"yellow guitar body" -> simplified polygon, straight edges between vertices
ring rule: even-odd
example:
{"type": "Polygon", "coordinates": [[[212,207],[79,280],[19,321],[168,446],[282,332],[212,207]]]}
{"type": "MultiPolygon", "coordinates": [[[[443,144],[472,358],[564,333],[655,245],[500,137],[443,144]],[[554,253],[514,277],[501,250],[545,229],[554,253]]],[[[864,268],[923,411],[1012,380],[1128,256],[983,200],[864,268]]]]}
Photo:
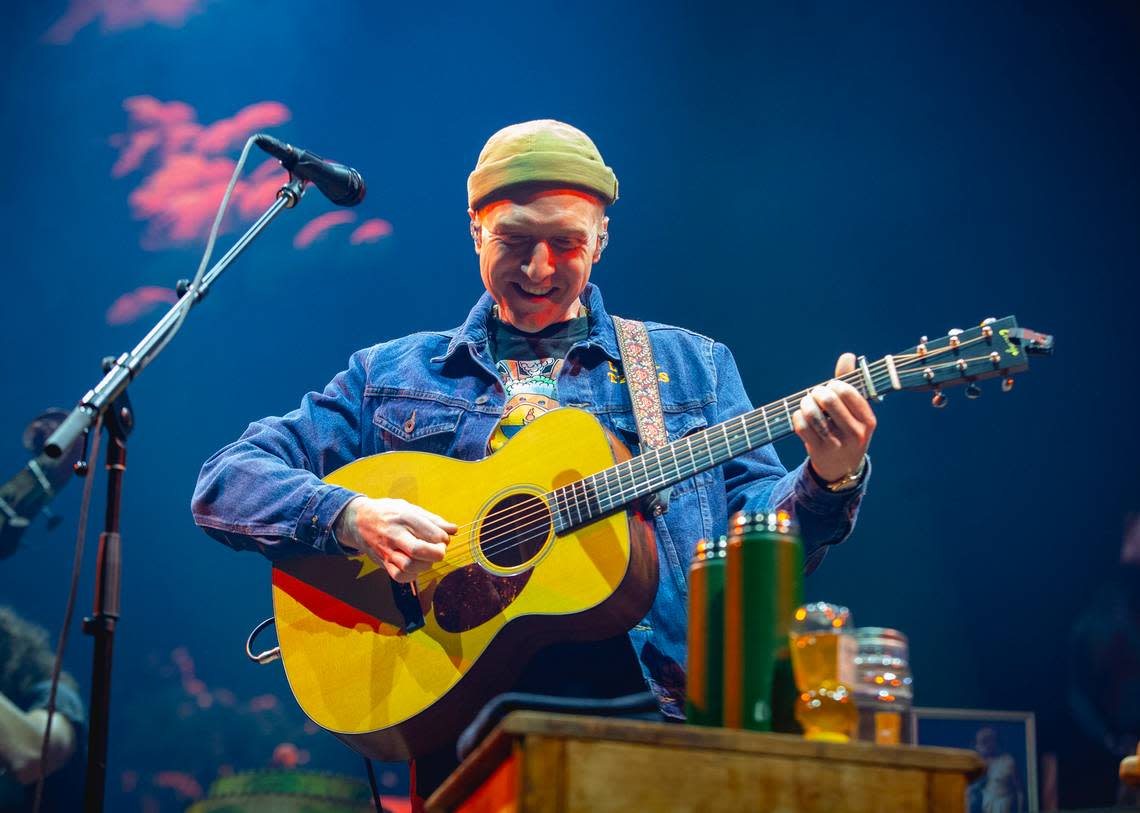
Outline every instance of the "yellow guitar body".
{"type": "Polygon", "coordinates": [[[417,594],[393,585],[385,570],[362,556],[311,556],[275,564],[273,575],[273,603],[282,657],[292,691],[307,716],[363,754],[388,761],[425,753],[455,738],[488,698],[506,689],[537,648],[559,639],[598,639],[618,634],[639,621],[651,604],[657,581],[656,549],[648,525],[639,515],[620,511],[564,533],[554,533],[559,506],[550,504],[548,494],[628,458],[628,452],[588,412],[566,408],[545,414],[517,434],[504,448],[482,461],[466,462],[418,452],[390,452],[358,460],[327,476],[326,481],[374,497],[402,498],[459,524],[444,560],[416,580],[417,594]]]}

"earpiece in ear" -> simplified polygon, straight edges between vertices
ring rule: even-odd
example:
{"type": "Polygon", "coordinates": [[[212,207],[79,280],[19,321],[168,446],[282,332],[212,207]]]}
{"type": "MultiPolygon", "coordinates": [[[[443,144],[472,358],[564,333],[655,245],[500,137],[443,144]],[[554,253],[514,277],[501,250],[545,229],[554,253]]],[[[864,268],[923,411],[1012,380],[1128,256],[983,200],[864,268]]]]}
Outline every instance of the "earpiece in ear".
{"type": "Polygon", "coordinates": [[[469,223],[469,230],[472,238],[476,245],[479,243],[481,234],[481,226],[477,224],[473,219],[469,223]]]}

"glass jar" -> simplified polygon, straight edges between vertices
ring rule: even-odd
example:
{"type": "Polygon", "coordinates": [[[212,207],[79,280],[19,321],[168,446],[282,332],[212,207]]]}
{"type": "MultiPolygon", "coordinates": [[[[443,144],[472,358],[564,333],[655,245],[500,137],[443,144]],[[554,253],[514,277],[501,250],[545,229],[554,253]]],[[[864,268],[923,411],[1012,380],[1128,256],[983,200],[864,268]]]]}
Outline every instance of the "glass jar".
{"type": "Polygon", "coordinates": [[[846,742],[855,736],[858,723],[858,712],[853,695],[855,684],[854,660],[856,649],[850,612],[846,607],[816,601],[796,609],[789,633],[792,662],[799,696],[795,708],[795,716],[803,728],[805,738],[833,742],[846,742]]]}
{"type": "Polygon", "coordinates": [[[910,713],[913,697],[913,680],[909,665],[909,649],[907,636],[897,630],[878,627],[866,627],[855,630],[856,649],[855,662],[856,683],[855,697],[859,712],[858,739],[888,745],[910,742],[910,713]]]}

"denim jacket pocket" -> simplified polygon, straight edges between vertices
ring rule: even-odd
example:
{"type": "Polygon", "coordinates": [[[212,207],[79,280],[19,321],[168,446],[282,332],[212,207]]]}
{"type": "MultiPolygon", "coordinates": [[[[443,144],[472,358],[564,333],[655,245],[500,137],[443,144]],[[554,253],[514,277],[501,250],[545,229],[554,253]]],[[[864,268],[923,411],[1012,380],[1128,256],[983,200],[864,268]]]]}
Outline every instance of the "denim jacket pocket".
{"type": "Polygon", "coordinates": [[[669,440],[673,441],[707,426],[707,422],[703,410],[698,408],[679,411],[663,411],[669,440]]]}
{"type": "Polygon", "coordinates": [[[449,453],[454,445],[458,429],[465,411],[460,407],[426,398],[390,397],[382,400],[373,415],[373,423],[380,435],[380,447],[386,450],[418,451],[445,455],[449,453]]]}
{"type": "MultiPolygon", "coordinates": [[[[667,435],[670,442],[678,439],[707,426],[707,421],[702,410],[698,408],[694,409],[672,411],[667,409],[663,410],[667,435]]],[[[618,437],[632,449],[639,451],[641,446],[635,418],[632,413],[624,412],[605,413],[605,417],[617,431],[618,437]]]]}

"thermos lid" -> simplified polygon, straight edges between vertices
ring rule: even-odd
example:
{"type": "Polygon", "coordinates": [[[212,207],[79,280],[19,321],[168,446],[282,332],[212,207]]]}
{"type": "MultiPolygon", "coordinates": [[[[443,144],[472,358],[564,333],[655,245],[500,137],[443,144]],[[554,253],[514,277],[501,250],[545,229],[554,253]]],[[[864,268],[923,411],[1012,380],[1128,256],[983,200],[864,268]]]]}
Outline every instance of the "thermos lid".
{"type": "Polygon", "coordinates": [[[696,548],[694,552],[692,561],[695,562],[721,558],[726,558],[727,552],[728,540],[726,536],[722,536],[714,540],[702,539],[698,541],[696,548]]]}
{"type": "Polygon", "coordinates": [[[742,536],[754,533],[774,533],[785,534],[792,537],[798,536],[798,524],[787,511],[774,511],[772,512],[739,512],[733,515],[729,523],[729,536],[742,536]]]}

